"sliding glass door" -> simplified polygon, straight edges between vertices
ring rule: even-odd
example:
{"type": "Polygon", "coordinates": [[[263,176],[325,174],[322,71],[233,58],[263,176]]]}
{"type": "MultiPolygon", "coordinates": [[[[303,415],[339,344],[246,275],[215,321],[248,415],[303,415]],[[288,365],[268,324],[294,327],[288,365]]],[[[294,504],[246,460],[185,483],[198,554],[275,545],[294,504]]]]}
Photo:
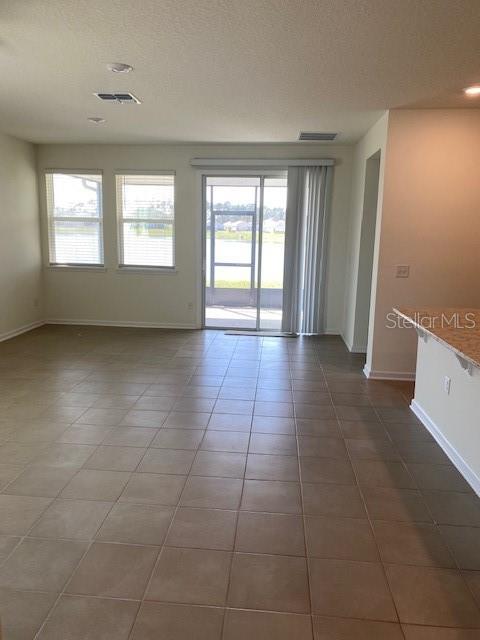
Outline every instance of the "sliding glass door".
{"type": "Polygon", "coordinates": [[[282,322],[283,287],[285,240],[286,198],[287,194],[287,174],[281,177],[265,177],[263,185],[263,211],[260,248],[261,266],[259,281],[259,328],[280,331],[282,322]]]}
{"type": "Polygon", "coordinates": [[[231,175],[205,176],[203,184],[204,202],[204,326],[209,327],[254,330],[263,329],[280,330],[282,317],[283,279],[283,268],[285,237],[285,215],[287,184],[286,173],[272,175],[231,175]]]}

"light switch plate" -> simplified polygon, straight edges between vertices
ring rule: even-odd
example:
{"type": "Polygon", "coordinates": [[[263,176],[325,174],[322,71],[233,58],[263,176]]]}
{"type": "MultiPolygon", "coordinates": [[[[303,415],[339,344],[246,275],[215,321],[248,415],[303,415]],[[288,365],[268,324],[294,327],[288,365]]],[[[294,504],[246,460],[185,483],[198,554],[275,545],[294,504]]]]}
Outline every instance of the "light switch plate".
{"type": "Polygon", "coordinates": [[[399,278],[408,278],[409,276],[409,269],[410,269],[409,265],[397,265],[396,268],[396,277],[399,278]]]}

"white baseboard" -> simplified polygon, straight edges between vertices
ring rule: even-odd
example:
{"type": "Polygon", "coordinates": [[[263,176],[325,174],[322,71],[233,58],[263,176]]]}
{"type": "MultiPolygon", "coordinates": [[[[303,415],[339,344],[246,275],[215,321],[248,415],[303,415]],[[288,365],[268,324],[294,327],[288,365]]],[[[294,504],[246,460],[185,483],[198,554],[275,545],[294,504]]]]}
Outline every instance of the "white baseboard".
{"type": "Polygon", "coordinates": [[[415,381],[415,372],[401,372],[389,371],[373,370],[366,364],[363,370],[364,374],[368,379],[379,380],[386,380],[409,381],[415,381]]]}
{"type": "Polygon", "coordinates": [[[441,430],[417,402],[413,399],[410,406],[413,412],[422,423],[445,453],[467,482],[472,488],[476,494],[480,496],[480,477],[476,474],[444,435],[441,430]]]}
{"type": "Polygon", "coordinates": [[[350,353],[356,353],[363,354],[367,353],[367,347],[364,345],[359,345],[352,343],[349,342],[343,334],[342,332],[340,335],[345,345],[350,353]]]}
{"type": "Polygon", "coordinates": [[[76,319],[60,319],[50,318],[45,320],[44,324],[71,325],[98,326],[143,328],[168,329],[188,329],[190,330],[199,328],[194,324],[170,323],[155,323],[149,322],[127,321],[94,320],[76,319]]]}
{"type": "Polygon", "coordinates": [[[366,354],[367,352],[367,347],[365,346],[355,345],[354,344],[350,350],[351,353],[366,354]]]}
{"type": "Polygon", "coordinates": [[[350,345],[345,342],[345,339],[344,341],[349,351],[350,352],[354,354],[366,354],[367,352],[367,348],[365,345],[351,344],[350,345]]]}
{"type": "Polygon", "coordinates": [[[0,334],[0,342],[10,339],[22,334],[39,327],[45,324],[44,320],[39,320],[9,331],[0,334]]]}

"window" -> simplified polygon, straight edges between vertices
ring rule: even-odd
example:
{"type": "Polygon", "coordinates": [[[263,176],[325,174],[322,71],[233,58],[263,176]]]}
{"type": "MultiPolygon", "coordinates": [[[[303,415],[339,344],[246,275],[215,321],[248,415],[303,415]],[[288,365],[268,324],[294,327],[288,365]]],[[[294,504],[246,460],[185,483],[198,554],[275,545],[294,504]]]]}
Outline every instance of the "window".
{"type": "Polygon", "coordinates": [[[149,268],[154,267],[173,268],[175,264],[174,249],[174,174],[128,175],[116,175],[117,191],[117,210],[119,230],[120,260],[120,266],[141,267],[149,268]]]}
{"type": "Polygon", "coordinates": [[[49,260],[52,265],[86,265],[103,266],[102,200],[102,176],[98,174],[47,172],[46,178],[49,248],[49,260]]]}

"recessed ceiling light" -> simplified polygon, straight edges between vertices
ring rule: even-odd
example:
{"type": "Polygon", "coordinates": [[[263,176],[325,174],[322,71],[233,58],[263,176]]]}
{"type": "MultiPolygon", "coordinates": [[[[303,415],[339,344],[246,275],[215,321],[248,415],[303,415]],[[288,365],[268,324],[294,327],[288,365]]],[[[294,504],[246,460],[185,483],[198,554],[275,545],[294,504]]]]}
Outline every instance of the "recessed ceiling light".
{"type": "Polygon", "coordinates": [[[134,68],[130,65],[125,63],[113,62],[115,63],[108,63],[107,68],[111,71],[115,73],[127,73],[131,72],[134,68]]]}
{"type": "Polygon", "coordinates": [[[94,124],[98,125],[103,124],[106,122],[106,119],[99,117],[89,117],[88,120],[89,121],[94,124]]]}
{"type": "Polygon", "coordinates": [[[464,93],[467,95],[472,96],[479,96],[480,94],[480,85],[474,85],[464,89],[464,93]]]}

